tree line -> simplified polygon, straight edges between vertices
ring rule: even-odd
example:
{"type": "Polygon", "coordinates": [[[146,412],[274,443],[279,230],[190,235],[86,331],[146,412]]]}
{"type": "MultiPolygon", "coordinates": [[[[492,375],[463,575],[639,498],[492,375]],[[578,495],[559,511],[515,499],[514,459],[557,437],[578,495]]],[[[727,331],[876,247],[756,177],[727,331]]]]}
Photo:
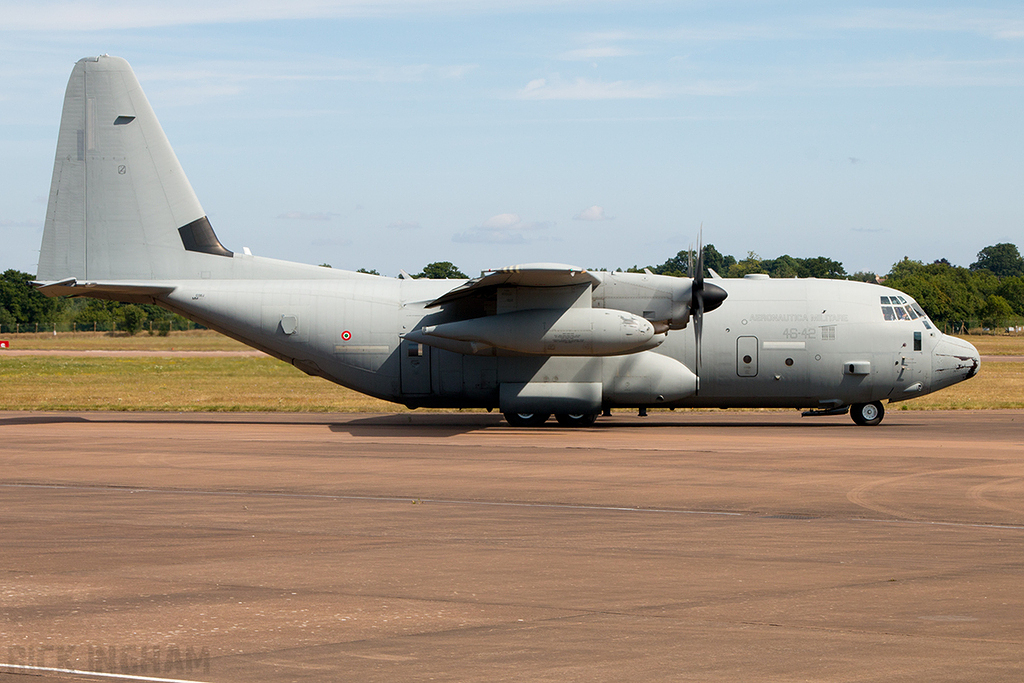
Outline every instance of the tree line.
{"type": "MultiPolygon", "coordinates": [[[[722,277],[742,277],[748,274],[763,273],[775,278],[807,277],[856,280],[881,283],[906,293],[915,298],[934,321],[948,329],[964,330],[976,327],[996,328],[1020,324],[1024,315],[1024,260],[1015,244],[1001,243],[983,248],[969,267],[955,266],[944,258],[928,264],[907,258],[897,262],[883,277],[867,271],[847,274],[841,262],[822,256],[802,258],[785,255],[767,260],[750,251],[744,260],[720,253],[711,243],[701,249],[705,267],[722,277]]],[[[0,274],[0,332],[63,330],[116,330],[134,334],[144,330],[157,335],[197,327],[193,322],[153,305],[128,304],[87,298],[45,297],[28,284],[35,276],[12,269],[0,274]]],[[[626,272],[651,272],[667,276],[688,277],[696,256],[693,250],[683,250],[659,265],[626,267],[626,272]]],[[[465,274],[450,261],[429,263],[412,278],[467,278],[465,274]]],[[[360,272],[378,274],[375,270],[359,268],[360,272]]]]}

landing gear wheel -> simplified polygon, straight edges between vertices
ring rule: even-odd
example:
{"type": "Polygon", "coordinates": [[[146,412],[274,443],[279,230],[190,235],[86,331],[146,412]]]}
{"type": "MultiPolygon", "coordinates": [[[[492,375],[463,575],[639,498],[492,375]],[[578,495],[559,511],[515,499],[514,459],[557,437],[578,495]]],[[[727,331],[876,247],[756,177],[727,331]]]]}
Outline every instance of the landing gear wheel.
{"type": "Polygon", "coordinates": [[[598,413],[582,413],[580,414],[556,414],[555,417],[560,425],[566,427],[588,427],[593,425],[598,417],[598,413]]]}
{"type": "Polygon", "coordinates": [[[879,424],[882,420],[884,416],[884,408],[880,401],[863,404],[853,404],[850,411],[851,417],[856,424],[862,426],[873,426],[879,424]]]}
{"type": "Polygon", "coordinates": [[[542,425],[546,422],[550,415],[549,413],[521,413],[505,412],[503,415],[505,419],[511,426],[518,427],[534,427],[542,425]]]}

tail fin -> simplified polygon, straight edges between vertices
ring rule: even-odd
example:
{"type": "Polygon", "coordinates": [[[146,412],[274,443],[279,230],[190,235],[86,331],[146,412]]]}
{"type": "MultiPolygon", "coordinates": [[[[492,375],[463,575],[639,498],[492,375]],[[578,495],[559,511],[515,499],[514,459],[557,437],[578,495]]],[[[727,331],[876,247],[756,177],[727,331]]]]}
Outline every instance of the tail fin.
{"type": "Polygon", "coordinates": [[[82,59],[75,65],[66,90],[37,276],[39,281],[53,281],[73,277],[82,280],[133,280],[172,279],[197,270],[195,257],[233,256],[218,240],[129,64],[122,58],[103,56],[82,59]]]}

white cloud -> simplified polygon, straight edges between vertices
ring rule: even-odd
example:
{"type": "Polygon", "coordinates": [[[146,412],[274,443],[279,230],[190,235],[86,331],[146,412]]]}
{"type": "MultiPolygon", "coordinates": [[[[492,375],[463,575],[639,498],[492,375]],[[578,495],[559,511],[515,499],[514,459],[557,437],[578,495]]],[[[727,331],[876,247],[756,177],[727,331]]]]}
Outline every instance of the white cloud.
{"type": "Polygon", "coordinates": [[[478,67],[473,64],[438,65],[424,63],[418,64],[390,64],[373,61],[331,58],[311,61],[253,60],[210,60],[184,65],[159,65],[140,67],[140,80],[147,82],[180,82],[197,89],[197,84],[222,83],[227,85],[206,87],[239,88],[241,84],[256,81],[409,83],[459,79],[478,67]]]}
{"type": "Polygon", "coordinates": [[[520,215],[512,213],[505,213],[493,216],[482,223],[480,228],[490,230],[500,230],[509,229],[522,223],[520,215]]]}
{"type": "Polygon", "coordinates": [[[623,48],[610,46],[603,47],[594,47],[571,50],[561,54],[560,57],[565,60],[576,61],[589,61],[597,59],[629,56],[637,53],[623,48]]]}
{"type": "Polygon", "coordinates": [[[135,0],[107,0],[100,9],[95,2],[87,0],[34,0],[30,2],[3,0],[0,5],[5,30],[56,31],[64,30],[87,31],[209,24],[257,22],[261,21],[443,14],[474,14],[530,10],[544,7],[551,3],[544,0],[223,0],[180,0],[176,2],[139,2],[135,0]]]}
{"type": "Polygon", "coordinates": [[[953,33],[974,33],[997,39],[1014,39],[1024,37],[1024,19],[1019,12],[1011,13],[983,8],[965,8],[956,10],[919,11],[898,9],[867,9],[818,20],[811,20],[812,24],[833,28],[852,30],[874,30],[953,33]]]}
{"type": "Polygon", "coordinates": [[[1013,59],[959,60],[933,59],[923,60],[911,59],[852,64],[837,68],[781,76],[780,84],[819,87],[1004,87],[1019,87],[1024,84],[1024,60],[1013,59]]]}
{"type": "Polygon", "coordinates": [[[280,219],[297,220],[324,221],[332,220],[340,214],[329,212],[314,212],[290,211],[285,213],[280,214],[276,218],[280,219]]]}
{"type": "Polygon", "coordinates": [[[637,83],[629,81],[604,82],[579,78],[571,82],[562,81],[557,75],[551,80],[540,78],[532,80],[522,89],[515,93],[514,98],[526,100],[611,100],[634,99],[663,99],[684,96],[730,96],[758,89],[759,84],[755,82],[732,81],[728,80],[710,81],[699,80],[691,82],[668,85],[659,83],[637,83]]]}
{"type": "Polygon", "coordinates": [[[405,230],[416,230],[421,228],[421,226],[418,222],[399,220],[389,224],[387,227],[390,229],[405,230]]]}
{"type": "Polygon", "coordinates": [[[543,238],[536,233],[549,229],[550,224],[546,222],[524,221],[518,214],[510,213],[505,213],[490,217],[481,224],[468,231],[453,235],[452,241],[466,243],[513,244],[522,244],[543,238]]]}
{"type": "Polygon", "coordinates": [[[598,100],[621,99],[657,99],[665,97],[670,94],[669,89],[661,85],[653,84],[641,84],[625,81],[604,82],[579,78],[569,83],[556,78],[551,82],[542,77],[531,81],[522,89],[517,92],[516,97],[520,99],[537,100],[598,100]]]}
{"type": "Polygon", "coordinates": [[[588,221],[597,221],[612,220],[614,217],[606,215],[603,207],[596,205],[590,207],[585,209],[573,217],[575,220],[588,221]]]}
{"type": "Polygon", "coordinates": [[[310,245],[317,248],[335,248],[351,246],[353,242],[349,239],[345,238],[318,238],[311,241],[310,245]]]}

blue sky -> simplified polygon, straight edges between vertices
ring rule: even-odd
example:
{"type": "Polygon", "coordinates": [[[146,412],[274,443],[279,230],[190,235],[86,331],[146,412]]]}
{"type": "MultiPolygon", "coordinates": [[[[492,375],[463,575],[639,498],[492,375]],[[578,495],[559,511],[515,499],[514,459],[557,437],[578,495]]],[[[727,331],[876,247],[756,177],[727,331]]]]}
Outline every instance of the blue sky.
{"type": "Polygon", "coordinates": [[[1009,240],[1024,248],[1024,7],[1020,3],[828,5],[815,2],[529,2],[254,0],[61,2],[0,2],[0,267],[35,272],[64,88],[75,60],[104,52],[126,58],[134,69],[222,242],[233,250],[337,267],[416,272],[430,261],[451,260],[469,274],[514,263],[549,261],[608,268],[660,263],[694,241],[698,229],[724,253],[831,257],[856,270],[886,271],[903,256],[968,265],[982,247],[1009,240]]]}

